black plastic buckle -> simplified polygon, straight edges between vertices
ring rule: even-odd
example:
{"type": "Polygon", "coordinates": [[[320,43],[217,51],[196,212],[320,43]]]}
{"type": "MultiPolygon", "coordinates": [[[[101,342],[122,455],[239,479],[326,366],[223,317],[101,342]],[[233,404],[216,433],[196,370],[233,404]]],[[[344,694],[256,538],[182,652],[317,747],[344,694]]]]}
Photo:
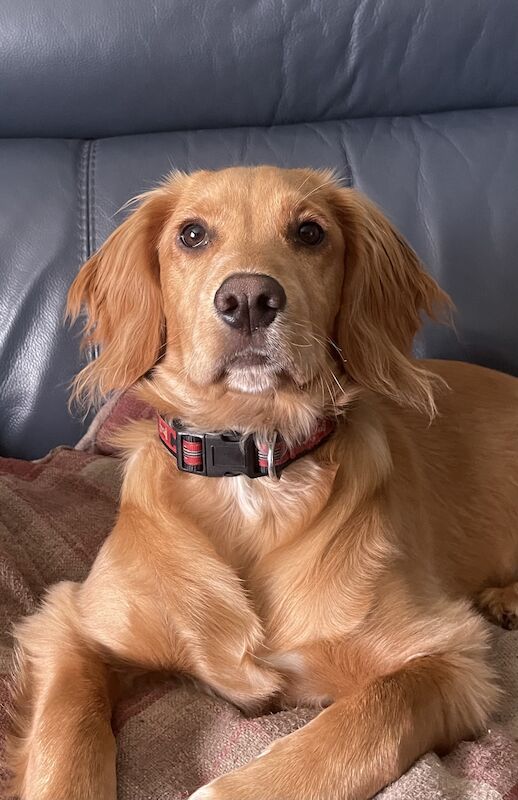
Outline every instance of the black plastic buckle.
{"type": "Polygon", "coordinates": [[[177,463],[180,470],[208,477],[229,477],[243,475],[253,478],[260,477],[264,474],[259,469],[257,450],[252,435],[243,439],[237,434],[223,434],[219,435],[207,434],[197,436],[177,429],[176,439],[177,463]],[[183,439],[187,436],[201,440],[202,445],[203,463],[201,467],[192,467],[184,463],[183,456],[183,439]]]}
{"type": "Polygon", "coordinates": [[[217,435],[205,434],[203,443],[205,475],[215,477],[246,475],[251,478],[260,477],[262,474],[259,469],[257,451],[253,438],[249,436],[244,439],[238,435],[226,434],[217,435]]]}

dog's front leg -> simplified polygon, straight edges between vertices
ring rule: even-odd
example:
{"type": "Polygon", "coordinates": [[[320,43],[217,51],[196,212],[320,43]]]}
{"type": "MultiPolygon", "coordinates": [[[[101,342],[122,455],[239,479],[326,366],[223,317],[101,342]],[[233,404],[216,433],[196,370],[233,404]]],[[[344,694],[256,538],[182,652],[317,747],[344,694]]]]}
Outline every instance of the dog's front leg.
{"type": "Polygon", "coordinates": [[[17,659],[15,716],[8,749],[8,765],[14,773],[13,789],[24,800],[116,800],[115,760],[115,742],[111,727],[112,705],[119,691],[118,676],[101,657],[94,644],[86,640],[80,631],[77,600],[81,585],[69,582],[64,582],[52,587],[41,609],[17,626],[17,659]]]}
{"type": "Polygon", "coordinates": [[[8,762],[15,776],[15,788],[24,800],[116,800],[115,743],[110,724],[121,668],[133,665],[139,669],[178,671],[196,676],[241,706],[250,707],[267,699],[279,688],[280,679],[273,669],[261,665],[253,656],[262,641],[262,628],[243,591],[240,581],[193,526],[176,519],[174,525],[159,515],[151,516],[136,507],[123,505],[116,527],[103,546],[84,585],[65,582],[52,587],[41,609],[20,624],[16,631],[18,650],[18,668],[16,676],[15,721],[8,762]]]}
{"type": "Polygon", "coordinates": [[[496,693],[490,670],[479,658],[454,653],[417,658],[395,673],[379,678],[354,695],[338,700],[302,729],[276,742],[263,754],[244,767],[218,779],[194,793],[190,800],[335,800],[367,800],[406,771],[420,755],[433,748],[448,749],[462,737],[474,735],[485,723],[496,693]]]}

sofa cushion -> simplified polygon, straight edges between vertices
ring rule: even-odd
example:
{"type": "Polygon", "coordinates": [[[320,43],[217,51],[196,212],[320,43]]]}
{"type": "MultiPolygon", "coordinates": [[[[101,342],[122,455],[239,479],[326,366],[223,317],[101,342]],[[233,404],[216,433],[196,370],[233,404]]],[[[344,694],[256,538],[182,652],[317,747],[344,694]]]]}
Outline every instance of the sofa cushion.
{"type": "Polygon", "coordinates": [[[101,0],[3,0],[0,11],[0,73],[2,77],[2,108],[0,136],[92,138],[157,131],[261,126],[374,116],[406,115],[457,109],[518,105],[518,47],[518,14],[510,1],[434,0],[328,0],[324,3],[301,0],[239,2],[227,0],[211,3],[188,0],[111,3],[101,0]]]}
{"type": "Polygon", "coordinates": [[[169,170],[259,163],[336,168],[345,180],[370,194],[408,237],[428,267],[452,294],[458,307],[457,334],[429,326],[419,351],[426,355],[461,358],[518,373],[518,322],[513,299],[518,289],[516,203],[518,172],[518,15],[509,0],[486,2],[431,0],[330,0],[324,4],[306,0],[204,3],[197,0],[109,3],[104,0],[4,0],[0,9],[0,61],[2,104],[0,147],[0,455],[36,459],[58,444],[75,444],[88,423],[67,411],[68,384],[81,365],[77,333],[62,326],[66,291],[78,269],[124,216],[116,212],[130,197],[154,186],[169,170]]]}

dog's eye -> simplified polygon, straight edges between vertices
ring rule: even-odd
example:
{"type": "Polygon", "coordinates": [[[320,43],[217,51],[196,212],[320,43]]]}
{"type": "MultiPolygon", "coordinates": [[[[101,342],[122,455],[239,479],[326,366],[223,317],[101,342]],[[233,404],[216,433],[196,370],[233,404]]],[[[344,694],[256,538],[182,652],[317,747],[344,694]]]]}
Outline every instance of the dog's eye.
{"type": "Polygon", "coordinates": [[[301,224],[298,229],[297,234],[298,238],[303,244],[313,246],[321,243],[324,237],[324,231],[318,223],[312,221],[308,221],[301,224]]]}
{"type": "Polygon", "coordinates": [[[195,248],[207,244],[208,240],[207,232],[201,224],[197,223],[191,223],[183,228],[180,234],[180,239],[183,245],[188,248],[195,248]]]}

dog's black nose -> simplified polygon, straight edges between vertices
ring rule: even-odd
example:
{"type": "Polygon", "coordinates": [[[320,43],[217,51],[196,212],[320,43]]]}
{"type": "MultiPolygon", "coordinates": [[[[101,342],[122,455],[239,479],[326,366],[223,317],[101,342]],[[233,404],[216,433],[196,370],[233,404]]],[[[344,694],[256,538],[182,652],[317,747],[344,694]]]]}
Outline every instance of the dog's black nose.
{"type": "Polygon", "coordinates": [[[282,286],[273,278],[265,274],[247,273],[238,273],[227,278],[218,289],[214,298],[214,304],[218,314],[228,325],[244,332],[252,332],[260,328],[266,327],[272,323],[278,313],[283,310],[286,304],[286,295],[282,286]]]}

